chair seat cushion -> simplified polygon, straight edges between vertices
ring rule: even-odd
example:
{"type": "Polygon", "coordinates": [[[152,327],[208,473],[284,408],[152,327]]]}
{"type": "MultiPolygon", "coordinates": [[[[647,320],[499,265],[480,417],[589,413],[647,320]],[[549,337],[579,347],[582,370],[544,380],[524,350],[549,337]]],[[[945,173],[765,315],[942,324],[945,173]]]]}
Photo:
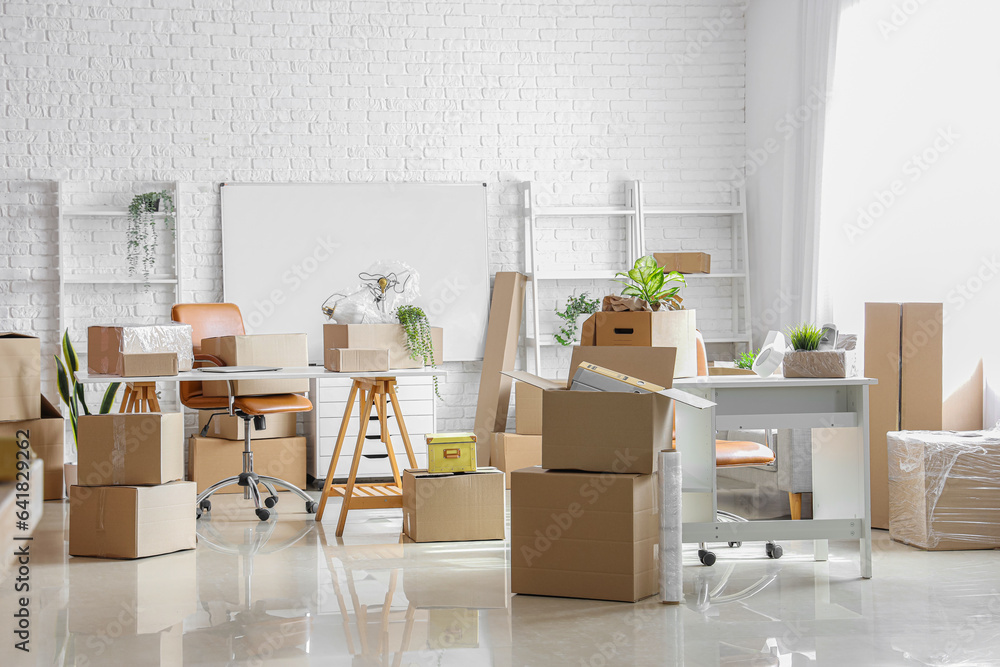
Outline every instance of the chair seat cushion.
{"type": "Polygon", "coordinates": [[[186,407],[198,410],[221,409],[228,409],[228,398],[214,396],[208,397],[200,395],[188,396],[184,398],[183,403],[186,407]]]}
{"type": "Polygon", "coordinates": [[[773,451],[765,445],[750,441],[739,441],[716,440],[716,467],[759,465],[772,463],[775,458],[773,451]]]}
{"type": "Polygon", "coordinates": [[[251,415],[268,414],[291,412],[306,412],[312,410],[313,406],[309,399],[299,394],[280,394],[276,395],[237,397],[234,402],[235,408],[251,415]]]}

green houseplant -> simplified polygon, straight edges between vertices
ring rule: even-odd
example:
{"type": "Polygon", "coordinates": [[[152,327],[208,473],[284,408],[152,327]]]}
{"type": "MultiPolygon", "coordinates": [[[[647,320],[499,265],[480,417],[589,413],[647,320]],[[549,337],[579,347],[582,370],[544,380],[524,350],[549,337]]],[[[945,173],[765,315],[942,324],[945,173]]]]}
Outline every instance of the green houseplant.
{"type": "Polygon", "coordinates": [[[634,267],[627,272],[618,272],[615,277],[622,277],[628,279],[615,281],[625,285],[621,295],[638,298],[647,302],[653,311],[657,311],[664,307],[668,310],[679,310],[683,308],[681,304],[682,298],[677,294],[682,286],[686,286],[686,281],[682,273],[674,271],[666,272],[660,267],[652,256],[643,256],[636,260],[634,267]],[[680,283],[671,287],[671,283],[680,283]]]}
{"type": "Polygon", "coordinates": [[[566,346],[574,345],[578,340],[579,325],[578,320],[582,315],[588,315],[598,312],[600,305],[599,300],[588,298],[588,293],[585,292],[577,296],[573,296],[568,299],[563,310],[556,309],[556,315],[566,322],[554,336],[555,340],[561,345],[566,346]]]}
{"type": "MultiPolygon", "coordinates": [[[[76,373],[79,369],[79,359],[69,338],[67,329],[62,339],[62,360],[58,355],[54,355],[57,366],[57,381],[59,394],[69,413],[73,436],[74,450],[78,443],[77,430],[78,418],[81,413],[87,415],[93,414],[88,407],[86,402],[83,385],[77,380],[76,373]]],[[[96,414],[106,414],[110,412],[117,391],[120,386],[121,382],[115,382],[108,385],[96,414]]]]}
{"type": "MultiPolygon", "coordinates": [[[[411,359],[423,361],[424,365],[429,365],[436,368],[436,362],[434,356],[431,328],[425,312],[419,307],[411,305],[405,305],[397,308],[395,314],[404,331],[406,340],[406,347],[411,359]]],[[[433,380],[435,394],[440,398],[438,378],[434,375],[433,380]]]]}
{"type": "Polygon", "coordinates": [[[151,269],[155,263],[157,240],[157,234],[155,213],[160,212],[164,213],[164,221],[168,230],[175,234],[175,209],[172,195],[166,190],[151,192],[135,195],[128,207],[127,254],[130,275],[134,275],[141,268],[142,276],[148,281],[151,269]]]}
{"type": "Polygon", "coordinates": [[[808,351],[817,350],[823,335],[823,330],[809,323],[804,323],[788,329],[788,335],[789,343],[793,350],[803,350],[808,351]]]}
{"type": "Polygon", "coordinates": [[[740,369],[751,370],[754,362],[757,356],[760,352],[760,349],[759,349],[741,353],[735,361],[735,367],[740,369]]]}

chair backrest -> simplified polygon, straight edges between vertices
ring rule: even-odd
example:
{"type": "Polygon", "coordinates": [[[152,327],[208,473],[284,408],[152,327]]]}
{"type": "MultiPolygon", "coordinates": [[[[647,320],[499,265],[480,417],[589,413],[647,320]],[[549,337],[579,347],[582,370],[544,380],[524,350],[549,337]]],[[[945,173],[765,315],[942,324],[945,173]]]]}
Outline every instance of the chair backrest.
{"type": "Polygon", "coordinates": [[[702,333],[696,329],[697,366],[697,376],[705,376],[709,375],[708,368],[706,345],[702,333]]]}
{"type": "MultiPolygon", "coordinates": [[[[229,303],[188,303],[173,305],[170,316],[173,321],[191,325],[193,350],[196,355],[201,353],[201,341],[205,338],[230,335],[243,335],[245,331],[241,313],[237,305],[229,303]]],[[[202,395],[202,382],[180,382],[180,397],[183,404],[188,405],[188,400],[202,395]]],[[[197,358],[195,364],[196,368],[198,364],[197,358]]]]}

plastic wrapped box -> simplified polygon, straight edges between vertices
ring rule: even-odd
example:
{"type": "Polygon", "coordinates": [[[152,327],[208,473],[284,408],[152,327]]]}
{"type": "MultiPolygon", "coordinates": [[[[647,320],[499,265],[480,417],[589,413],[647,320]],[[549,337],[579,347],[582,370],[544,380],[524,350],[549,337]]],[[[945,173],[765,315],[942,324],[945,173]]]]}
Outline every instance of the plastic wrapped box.
{"type": "Polygon", "coordinates": [[[188,324],[171,323],[152,325],[94,326],[88,328],[88,366],[91,373],[133,377],[161,375],[169,375],[191,370],[193,365],[192,327],[188,324]],[[176,370],[171,371],[174,364],[170,363],[172,356],[176,356],[176,370]]]}
{"type": "Polygon", "coordinates": [[[963,432],[943,431],[901,431],[887,433],[889,476],[889,514],[890,538],[926,550],[994,549],[1000,547],[1000,430],[963,432]]]}

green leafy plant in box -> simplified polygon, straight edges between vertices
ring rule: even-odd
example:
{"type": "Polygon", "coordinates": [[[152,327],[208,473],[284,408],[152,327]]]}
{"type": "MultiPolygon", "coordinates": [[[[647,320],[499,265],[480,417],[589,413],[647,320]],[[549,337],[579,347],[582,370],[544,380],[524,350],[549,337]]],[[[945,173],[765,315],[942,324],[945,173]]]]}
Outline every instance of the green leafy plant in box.
{"type": "Polygon", "coordinates": [[[735,361],[735,367],[742,369],[751,370],[755,360],[760,351],[759,347],[757,350],[750,351],[741,353],[735,361]]]}
{"type": "Polygon", "coordinates": [[[682,286],[686,286],[684,275],[676,271],[665,272],[652,256],[643,256],[636,260],[634,267],[627,272],[618,272],[615,276],[627,278],[629,282],[621,280],[616,281],[626,286],[622,291],[622,295],[638,298],[647,302],[652,310],[656,311],[663,307],[669,310],[679,310],[684,307],[680,303],[684,300],[677,294],[682,286]],[[670,283],[680,283],[675,286],[670,283]]]}
{"type": "Polygon", "coordinates": [[[793,350],[803,350],[808,351],[817,350],[823,335],[822,329],[806,322],[788,330],[788,335],[789,343],[793,350]]]}

